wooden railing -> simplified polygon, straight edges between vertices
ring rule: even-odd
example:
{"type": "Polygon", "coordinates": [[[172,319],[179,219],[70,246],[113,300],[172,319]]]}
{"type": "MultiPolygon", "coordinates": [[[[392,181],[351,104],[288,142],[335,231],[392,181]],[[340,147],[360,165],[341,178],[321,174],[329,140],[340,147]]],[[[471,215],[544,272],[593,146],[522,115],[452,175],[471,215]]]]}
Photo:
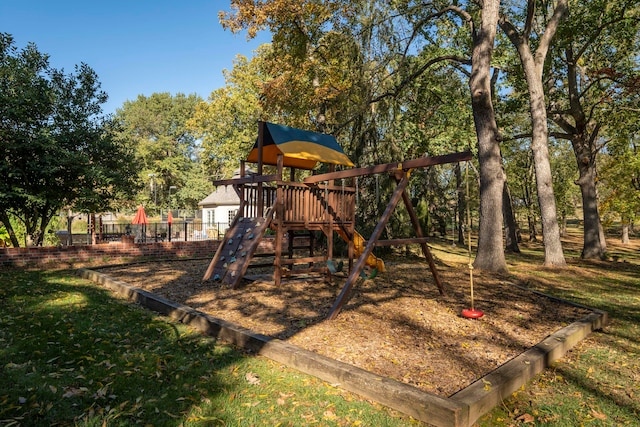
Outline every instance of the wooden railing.
{"type": "Polygon", "coordinates": [[[275,204],[276,194],[276,187],[272,186],[266,186],[262,185],[261,192],[258,185],[248,185],[244,184],[242,188],[245,203],[244,210],[244,217],[264,217],[267,210],[275,204]],[[260,191],[262,194],[262,204],[259,203],[260,191]],[[262,206],[262,212],[258,211],[260,206],[262,206]]]}
{"type": "MultiPolygon", "coordinates": [[[[243,191],[245,203],[244,216],[253,217],[263,216],[267,209],[275,205],[279,189],[282,193],[282,218],[285,224],[292,225],[313,225],[333,223],[341,223],[345,224],[353,221],[355,206],[355,189],[351,187],[331,186],[326,185],[310,186],[301,183],[289,182],[282,182],[276,187],[262,186],[263,212],[258,212],[259,189],[257,185],[243,185],[243,191]]],[[[276,219],[280,213],[276,208],[276,219]]]]}

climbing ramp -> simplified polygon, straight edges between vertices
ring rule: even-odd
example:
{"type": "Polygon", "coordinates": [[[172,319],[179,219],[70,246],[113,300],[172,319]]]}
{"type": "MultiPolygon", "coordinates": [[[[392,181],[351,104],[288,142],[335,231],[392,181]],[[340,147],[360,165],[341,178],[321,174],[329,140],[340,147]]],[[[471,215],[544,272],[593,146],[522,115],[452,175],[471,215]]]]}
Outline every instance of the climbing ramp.
{"type": "Polygon", "coordinates": [[[265,217],[238,217],[227,231],[220,245],[203,278],[203,281],[211,279],[215,281],[231,285],[234,289],[237,287],[248,268],[252,258],[263,237],[266,230],[273,216],[273,210],[269,209],[265,217]]]}

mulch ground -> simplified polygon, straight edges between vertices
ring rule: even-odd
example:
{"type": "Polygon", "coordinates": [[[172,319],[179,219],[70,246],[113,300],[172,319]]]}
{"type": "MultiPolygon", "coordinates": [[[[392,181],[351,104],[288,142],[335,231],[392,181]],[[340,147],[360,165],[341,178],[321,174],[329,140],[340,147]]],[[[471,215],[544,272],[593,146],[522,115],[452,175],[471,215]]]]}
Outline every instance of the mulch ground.
{"type": "Polygon", "coordinates": [[[269,272],[261,271],[261,280],[245,281],[236,291],[219,283],[201,281],[210,260],[158,262],[109,267],[100,270],[113,277],[166,298],[258,332],[284,340],[300,347],[411,385],[441,396],[451,395],[537,343],[555,331],[585,316],[588,311],[557,302],[515,286],[503,277],[476,273],[474,283],[476,308],[483,310],[486,316],[476,320],[464,319],[459,313],[469,306],[469,277],[466,265],[447,265],[439,262],[438,269],[448,295],[441,296],[423,259],[394,258],[386,261],[387,272],[369,280],[360,280],[355,287],[351,298],[336,320],[328,321],[326,317],[346,279],[336,277],[331,285],[315,277],[284,281],[279,288],[270,280],[269,272]]]}

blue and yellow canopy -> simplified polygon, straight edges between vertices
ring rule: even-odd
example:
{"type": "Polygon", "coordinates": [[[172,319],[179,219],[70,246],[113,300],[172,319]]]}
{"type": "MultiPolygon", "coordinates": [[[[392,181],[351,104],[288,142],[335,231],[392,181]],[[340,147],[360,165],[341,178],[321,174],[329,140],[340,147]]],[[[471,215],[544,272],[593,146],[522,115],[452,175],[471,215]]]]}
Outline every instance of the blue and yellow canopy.
{"type": "MultiPolygon", "coordinates": [[[[292,167],[302,169],[313,169],[318,162],[343,165],[353,167],[353,163],[345,154],[335,138],[331,135],[313,132],[265,122],[264,127],[262,160],[264,164],[277,165],[277,155],[282,154],[285,167],[292,167]]],[[[257,140],[247,159],[248,162],[258,163],[258,142],[257,140]]]]}

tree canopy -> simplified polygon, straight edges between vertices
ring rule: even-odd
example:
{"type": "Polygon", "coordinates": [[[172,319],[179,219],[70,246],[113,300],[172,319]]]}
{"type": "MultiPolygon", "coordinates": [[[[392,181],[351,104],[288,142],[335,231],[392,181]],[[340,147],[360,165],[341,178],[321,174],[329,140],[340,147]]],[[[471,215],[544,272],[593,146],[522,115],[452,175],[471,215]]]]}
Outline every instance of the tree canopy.
{"type": "Polygon", "coordinates": [[[63,208],[72,208],[77,211],[92,212],[106,210],[117,201],[126,198],[132,187],[133,166],[131,153],[126,146],[113,137],[112,127],[107,118],[101,115],[101,106],[108,97],[101,90],[97,75],[87,64],[80,64],[69,74],[51,67],[48,57],[31,44],[19,51],[9,34],[0,34],[0,155],[3,160],[0,164],[0,220],[8,231],[14,246],[20,246],[11,219],[16,219],[23,225],[34,244],[42,244],[45,231],[52,218],[63,208]]]}
{"type": "Polygon", "coordinates": [[[117,111],[114,119],[118,126],[118,139],[129,145],[135,156],[135,161],[138,166],[135,176],[136,182],[144,184],[135,197],[135,202],[153,206],[153,214],[157,214],[159,210],[169,208],[169,189],[176,188],[171,197],[176,199],[176,205],[186,208],[195,209],[198,203],[213,189],[205,169],[200,166],[200,147],[195,135],[187,125],[187,121],[195,114],[196,108],[202,99],[195,94],[185,95],[180,93],[173,95],[166,93],[154,93],[149,96],[139,95],[135,101],[128,101],[117,111]]]}

